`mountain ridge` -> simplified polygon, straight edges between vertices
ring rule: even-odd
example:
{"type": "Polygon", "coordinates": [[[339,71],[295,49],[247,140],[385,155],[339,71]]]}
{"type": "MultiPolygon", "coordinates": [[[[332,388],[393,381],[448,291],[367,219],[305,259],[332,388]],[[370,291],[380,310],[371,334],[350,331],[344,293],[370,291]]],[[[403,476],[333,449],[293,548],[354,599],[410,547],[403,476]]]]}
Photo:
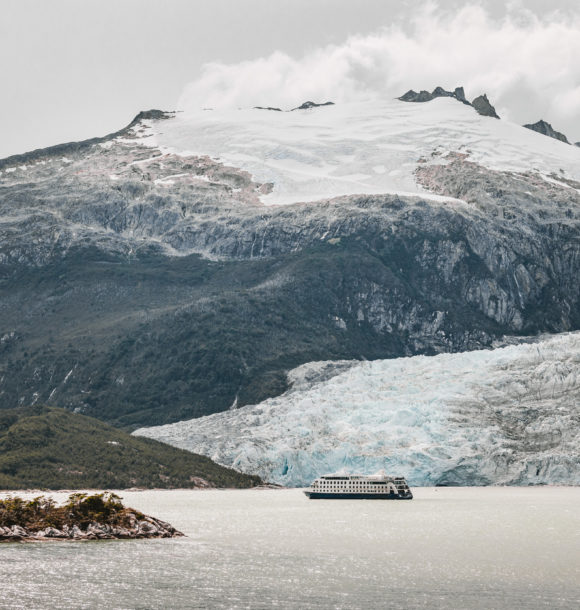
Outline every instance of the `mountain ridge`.
{"type": "Polygon", "coordinates": [[[37,162],[49,157],[71,154],[81,153],[98,144],[104,144],[117,138],[124,137],[131,135],[131,129],[146,120],[161,120],[169,118],[176,113],[172,111],[163,111],[155,109],[145,111],[141,111],[133,118],[131,122],[124,127],[112,133],[83,140],[62,143],[47,147],[40,148],[29,151],[23,153],[19,153],[0,159],[0,170],[10,167],[21,165],[25,165],[33,161],[37,162]]]}
{"type": "Polygon", "coordinates": [[[565,143],[570,144],[566,136],[562,133],[557,131],[553,128],[551,124],[541,119],[534,124],[528,124],[524,125],[524,127],[565,143]]]}
{"type": "Polygon", "coordinates": [[[411,89],[396,99],[406,102],[425,103],[441,97],[453,98],[468,106],[473,107],[481,116],[487,116],[499,119],[494,107],[491,104],[486,94],[483,94],[475,98],[470,102],[466,99],[463,87],[457,87],[453,92],[447,91],[442,87],[438,86],[430,93],[424,89],[418,93],[411,89]]]}
{"type": "Polygon", "coordinates": [[[287,390],[286,371],[313,360],[375,359],[485,348],[503,336],[579,329],[578,255],[579,184],[577,150],[504,121],[491,121],[444,97],[422,106],[397,102],[327,106],[323,112],[257,113],[253,110],[176,114],[165,120],[143,117],[122,136],[92,144],[67,160],[57,156],[24,168],[13,164],[0,172],[0,389],[4,406],[41,402],[78,410],[126,428],[167,423],[262,401],[287,390]]]}

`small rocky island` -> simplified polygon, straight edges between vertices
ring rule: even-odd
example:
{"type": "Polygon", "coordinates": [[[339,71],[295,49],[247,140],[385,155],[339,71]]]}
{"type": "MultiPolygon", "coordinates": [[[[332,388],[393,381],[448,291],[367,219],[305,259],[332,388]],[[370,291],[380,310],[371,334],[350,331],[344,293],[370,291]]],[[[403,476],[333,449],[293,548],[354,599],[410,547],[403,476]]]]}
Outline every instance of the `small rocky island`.
{"type": "Polygon", "coordinates": [[[71,494],[65,504],[58,506],[51,497],[40,496],[30,500],[25,500],[19,497],[10,497],[0,500],[0,542],[20,542],[58,540],[139,539],[146,538],[165,538],[184,536],[169,524],[123,505],[119,496],[110,492],[91,495],[80,493],[71,494]]]}

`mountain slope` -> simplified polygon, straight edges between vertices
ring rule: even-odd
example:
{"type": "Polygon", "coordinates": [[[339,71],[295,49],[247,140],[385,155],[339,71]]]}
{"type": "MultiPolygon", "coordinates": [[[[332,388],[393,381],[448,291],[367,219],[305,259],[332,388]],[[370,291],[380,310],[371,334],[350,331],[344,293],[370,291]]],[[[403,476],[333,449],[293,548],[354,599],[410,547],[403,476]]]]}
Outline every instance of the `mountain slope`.
{"type": "Polygon", "coordinates": [[[200,113],[192,116],[146,113],[116,135],[84,144],[39,151],[0,162],[0,405],[5,408],[37,403],[65,406],[128,428],[172,422],[259,402],[286,390],[286,371],[313,360],[375,359],[483,348],[507,334],[520,336],[580,329],[580,231],[580,151],[510,123],[481,116],[456,100],[438,99],[422,105],[396,101],[317,107],[289,112],[250,110],[200,113]]]}
{"type": "Polygon", "coordinates": [[[374,472],[380,469],[406,477],[414,485],[580,484],[580,333],[572,333],[499,349],[366,362],[312,363],[290,372],[292,387],[285,395],[258,404],[171,425],[137,430],[134,434],[159,439],[185,449],[203,453],[220,462],[286,485],[305,486],[322,472],[374,472]]]}
{"type": "Polygon", "coordinates": [[[260,480],[217,465],[206,457],[175,449],[162,443],[138,439],[96,420],[60,409],[37,406],[0,411],[0,489],[24,489],[28,488],[61,489],[151,487],[169,488],[222,487],[251,487],[259,484],[260,480]]]}

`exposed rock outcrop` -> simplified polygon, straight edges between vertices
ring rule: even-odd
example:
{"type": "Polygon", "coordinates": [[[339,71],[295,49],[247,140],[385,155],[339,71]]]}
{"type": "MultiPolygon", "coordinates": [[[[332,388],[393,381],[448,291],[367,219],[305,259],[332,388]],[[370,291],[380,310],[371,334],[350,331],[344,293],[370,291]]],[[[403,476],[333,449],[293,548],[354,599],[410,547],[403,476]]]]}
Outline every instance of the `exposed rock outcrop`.
{"type": "Polygon", "coordinates": [[[87,540],[133,538],[164,538],[184,536],[168,523],[123,506],[120,497],[110,492],[104,492],[99,494],[89,495],[82,493],[71,494],[66,502],[59,507],[51,497],[40,496],[28,501],[18,497],[8,497],[0,500],[0,542],[59,540],[87,540]]]}
{"type": "Polygon", "coordinates": [[[316,103],[311,101],[307,101],[303,103],[298,107],[291,109],[294,110],[304,110],[319,107],[334,105],[334,102],[330,101],[329,101],[322,103],[316,103]]]}
{"type": "Polygon", "coordinates": [[[430,101],[434,99],[432,94],[425,90],[421,90],[419,93],[411,89],[397,99],[407,102],[421,103],[425,102],[430,101]]]}
{"type": "Polygon", "coordinates": [[[495,109],[491,104],[488,99],[486,93],[473,100],[472,105],[477,112],[481,115],[495,118],[499,119],[500,118],[495,109]]]}
{"type": "Polygon", "coordinates": [[[8,527],[0,527],[0,542],[22,542],[68,540],[77,541],[90,540],[132,539],[155,538],[165,538],[180,537],[184,535],[168,523],[151,517],[129,513],[130,527],[116,526],[95,522],[90,523],[86,528],[82,529],[76,525],[71,526],[65,525],[60,529],[52,527],[35,530],[15,525],[8,527]]]}
{"type": "Polygon", "coordinates": [[[465,96],[464,88],[462,87],[457,87],[454,91],[454,97],[465,104],[469,105],[469,103],[465,96]]]}
{"type": "Polygon", "coordinates": [[[458,87],[452,92],[446,90],[438,85],[431,93],[425,90],[423,90],[418,93],[411,89],[398,99],[402,101],[420,103],[427,102],[440,97],[452,97],[465,104],[469,105],[469,103],[466,99],[463,87],[458,87]]]}
{"type": "Polygon", "coordinates": [[[406,102],[425,103],[441,97],[448,97],[453,98],[467,105],[473,106],[478,113],[484,116],[488,116],[500,119],[494,108],[489,101],[486,94],[484,94],[474,99],[471,103],[466,99],[463,87],[458,87],[452,92],[446,90],[438,85],[431,93],[425,90],[423,90],[418,93],[411,89],[398,99],[406,102]]]}
{"type": "Polygon", "coordinates": [[[541,120],[534,124],[527,124],[523,126],[526,128],[535,131],[541,134],[563,142],[569,144],[570,144],[567,138],[564,134],[553,129],[552,125],[543,120],[541,120]]]}

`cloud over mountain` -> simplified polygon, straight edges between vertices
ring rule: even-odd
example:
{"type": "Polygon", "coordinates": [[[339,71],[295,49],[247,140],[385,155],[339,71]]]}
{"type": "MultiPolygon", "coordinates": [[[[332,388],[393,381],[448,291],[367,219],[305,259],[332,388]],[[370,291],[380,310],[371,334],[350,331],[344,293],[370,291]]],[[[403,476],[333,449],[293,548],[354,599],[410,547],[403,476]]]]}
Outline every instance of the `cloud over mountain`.
{"type": "Polygon", "coordinates": [[[233,64],[214,62],[204,65],[200,77],[186,86],[177,105],[185,110],[203,107],[242,107],[256,105],[270,105],[291,108],[307,99],[345,101],[399,95],[409,88],[432,88],[438,84],[448,88],[463,85],[470,98],[487,91],[501,115],[521,123],[546,118],[577,140],[573,125],[578,123],[580,102],[580,15],[565,17],[557,12],[541,17],[515,3],[503,18],[496,20],[480,5],[472,4],[455,11],[447,10],[433,1],[420,6],[408,22],[379,29],[372,35],[352,36],[339,45],[329,45],[313,49],[299,58],[277,51],[268,56],[233,64]]]}

